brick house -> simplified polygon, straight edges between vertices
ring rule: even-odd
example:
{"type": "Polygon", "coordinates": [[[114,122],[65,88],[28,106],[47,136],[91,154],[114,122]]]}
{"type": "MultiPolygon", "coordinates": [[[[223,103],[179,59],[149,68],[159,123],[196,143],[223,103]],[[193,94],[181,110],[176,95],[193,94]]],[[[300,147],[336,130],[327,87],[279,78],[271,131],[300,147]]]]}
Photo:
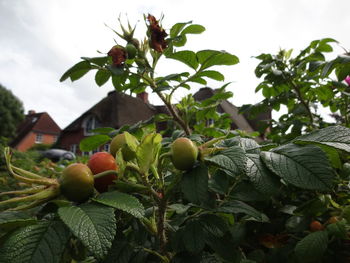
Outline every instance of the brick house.
{"type": "MultiPolygon", "coordinates": [[[[79,150],[79,144],[82,139],[90,135],[92,130],[99,127],[108,127],[119,128],[125,125],[131,125],[140,121],[144,121],[149,119],[156,114],[161,113],[167,113],[165,106],[159,106],[151,105],[148,101],[148,94],[144,92],[134,97],[115,91],[110,91],[108,95],[99,102],[84,113],[65,128],[63,129],[59,138],[58,145],[62,148],[73,152],[77,154],[82,154],[87,155],[92,153],[81,153],[79,150]]],[[[217,110],[222,113],[227,113],[231,116],[232,122],[231,129],[240,129],[250,133],[257,129],[257,120],[266,120],[271,119],[271,112],[263,113],[256,120],[250,120],[244,116],[238,113],[238,108],[226,100],[220,103],[217,110]]],[[[199,101],[209,98],[215,94],[215,90],[208,88],[203,88],[194,94],[194,98],[199,101]]],[[[109,145],[105,145],[104,150],[108,151],[109,145]]]]}
{"type": "Polygon", "coordinates": [[[61,129],[56,123],[50,116],[47,112],[37,113],[31,109],[26,116],[24,120],[17,128],[17,136],[10,144],[11,147],[18,150],[23,152],[27,150],[35,145],[40,144],[44,144],[51,145],[55,143],[60,135],[61,129]]]}

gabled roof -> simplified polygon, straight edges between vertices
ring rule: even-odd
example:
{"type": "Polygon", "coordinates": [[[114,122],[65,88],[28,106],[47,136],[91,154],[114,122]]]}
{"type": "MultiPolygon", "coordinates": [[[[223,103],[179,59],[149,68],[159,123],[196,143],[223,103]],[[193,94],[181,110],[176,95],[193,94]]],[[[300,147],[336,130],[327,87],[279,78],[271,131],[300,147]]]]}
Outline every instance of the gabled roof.
{"type": "Polygon", "coordinates": [[[59,135],[61,131],[61,129],[57,124],[50,116],[47,112],[44,112],[40,113],[33,113],[26,115],[24,121],[18,126],[17,131],[17,137],[9,144],[13,147],[15,147],[28,133],[32,131],[34,132],[46,134],[59,135]]]}
{"type": "Polygon", "coordinates": [[[141,120],[146,120],[150,118],[157,113],[156,108],[153,106],[144,102],[139,98],[133,97],[129,95],[114,91],[109,92],[107,97],[104,98],[88,110],[66,127],[63,131],[71,131],[76,130],[81,128],[85,118],[92,115],[96,117],[102,127],[112,127],[117,128],[127,124],[133,124],[141,120]]]}

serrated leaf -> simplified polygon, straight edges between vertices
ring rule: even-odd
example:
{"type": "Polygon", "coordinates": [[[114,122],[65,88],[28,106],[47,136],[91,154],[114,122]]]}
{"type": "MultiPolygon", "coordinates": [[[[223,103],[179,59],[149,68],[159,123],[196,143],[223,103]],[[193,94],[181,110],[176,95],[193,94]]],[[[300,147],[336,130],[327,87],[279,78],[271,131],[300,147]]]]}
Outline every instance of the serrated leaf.
{"type": "Polygon", "coordinates": [[[37,224],[24,227],[19,229],[13,233],[11,235],[2,246],[0,250],[0,262],[9,263],[59,263],[60,261],[66,245],[70,237],[70,232],[61,221],[42,221],[37,224]]]}
{"type": "Polygon", "coordinates": [[[269,196],[277,193],[280,187],[279,179],[266,168],[262,162],[258,154],[247,154],[246,157],[247,157],[246,170],[247,175],[254,186],[261,193],[269,196]]]}
{"type": "Polygon", "coordinates": [[[58,209],[58,214],[61,219],[71,231],[97,259],[101,260],[106,256],[112,244],[112,242],[116,233],[116,220],[114,214],[114,208],[103,206],[96,204],[84,204],[79,206],[62,207],[58,209]]]}
{"type": "Polygon", "coordinates": [[[144,217],[143,216],[145,211],[143,206],[139,201],[138,199],[131,195],[130,195],[116,191],[111,191],[113,192],[107,192],[99,195],[95,198],[93,198],[93,200],[99,203],[118,209],[128,213],[138,218],[144,217]]]}
{"type": "Polygon", "coordinates": [[[318,130],[314,131],[306,135],[301,136],[296,138],[293,142],[296,143],[309,143],[326,145],[350,153],[350,129],[342,126],[331,126],[318,130]]]}
{"type": "Polygon", "coordinates": [[[205,244],[205,237],[203,232],[202,225],[197,221],[192,221],[188,223],[187,223],[184,229],[183,235],[182,238],[185,248],[189,251],[193,253],[196,253],[200,251],[204,248],[205,244]]]}
{"type": "Polygon", "coordinates": [[[181,185],[182,192],[184,193],[186,199],[195,204],[200,204],[206,200],[208,196],[208,169],[206,166],[202,165],[196,167],[191,170],[184,173],[182,178],[181,185]]]}
{"type": "Polygon", "coordinates": [[[205,31],[205,27],[204,27],[201,25],[195,24],[191,24],[193,25],[190,25],[184,29],[181,33],[182,35],[187,34],[199,34],[205,31]]]}
{"type": "Polygon", "coordinates": [[[328,235],[326,231],[318,231],[308,235],[298,242],[295,248],[295,252],[297,257],[303,262],[314,262],[318,260],[316,259],[321,259],[323,254],[327,248],[328,242],[328,235]]]}
{"type": "Polygon", "coordinates": [[[196,53],[197,59],[198,61],[201,65],[201,69],[205,69],[216,65],[233,65],[238,64],[239,60],[236,56],[231,54],[224,51],[208,50],[203,50],[196,53]]]}
{"type": "Polygon", "coordinates": [[[20,211],[4,211],[0,213],[0,230],[3,231],[9,231],[13,229],[19,228],[24,226],[33,224],[37,222],[36,218],[33,217],[24,212],[20,211]]]}
{"type": "Polygon", "coordinates": [[[109,252],[106,258],[103,262],[104,263],[129,263],[132,255],[133,253],[133,247],[129,244],[124,236],[120,234],[118,234],[115,238],[113,242],[112,247],[109,252]]]}
{"type": "Polygon", "coordinates": [[[233,137],[231,143],[234,143],[234,141],[237,141],[237,146],[239,146],[244,149],[247,153],[254,154],[259,154],[260,152],[260,148],[261,146],[254,140],[249,138],[235,137],[233,137]]]}
{"type": "Polygon", "coordinates": [[[263,161],[268,168],[287,182],[302,189],[319,190],[328,190],[332,187],[334,178],[334,172],[325,153],[318,147],[311,145],[307,145],[303,147],[292,144],[288,144],[284,146],[276,148],[269,152],[262,152],[261,155],[263,161]]]}
{"type": "Polygon", "coordinates": [[[79,79],[81,77],[87,73],[92,68],[91,64],[87,61],[81,61],[73,66],[64,73],[60,79],[60,83],[61,82],[65,81],[68,77],[70,77],[72,81],[79,79]]]}
{"type": "Polygon", "coordinates": [[[269,222],[268,218],[265,214],[260,212],[251,206],[241,201],[235,200],[230,200],[220,207],[216,209],[219,212],[236,214],[237,213],[242,213],[249,216],[253,217],[256,220],[260,222],[269,222]]]}
{"type": "Polygon", "coordinates": [[[327,230],[329,234],[342,239],[346,239],[347,237],[347,227],[346,220],[341,220],[343,221],[340,221],[327,225],[327,230]]]}
{"type": "Polygon", "coordinates": [[[200,221],[201,226],[202,224],[202,229],[206,232],[210,234],[210,237],[214,236],[217,237],[222,237],[228,229],[226,222],[220,217],[216,215],[212,214],[204,214],[206,215],[202,215],[198,218],[200,221]]]}
{"type": "Polygon", "coordinates": [[[213,156],[207,157],[204,160],[219,167],[223,170],[227,172],[229,175],[234,176],[244,173],[245,169],[246,162],[246,158],[244,150],[241,147],[237,146],[233,146],[228,149],[221,151],[217,154],[213,156]]]}
{"type": "Polygon", "coordinates": [[[98,134],[100,135],[95,135],[88,137],[85,138],[80,141],[79,147],[81,151],[91,151],[96,149],[106,143],[110,141],[111,139],[108,135],[98,134]]]}
{"type": "Polygon", "coordinates": [[[103,70],[98,70],[96,73],[95,77],[95,81],[97,85],[101,87],[103,85],[108,81],[111,76],[111,73],[109,71],[103,70]]]}
{"type": "Polygon", "coordinates": [[[127,132],[124,132],[125,140],[125,141],[127,145],[131,151],[136,152],[137,148],[139,144],[139,143],[136,137],[127,132]]]}
{"type": "Polygon", "coordinates": [[[198,63],[196,55],[193,51],[185,50],[184,51],[180,51],[175,53],[173,53],[167,56],[167,58],[169,58],[177,60],[187,65],[195,70],[198,66],[198,63]]]}

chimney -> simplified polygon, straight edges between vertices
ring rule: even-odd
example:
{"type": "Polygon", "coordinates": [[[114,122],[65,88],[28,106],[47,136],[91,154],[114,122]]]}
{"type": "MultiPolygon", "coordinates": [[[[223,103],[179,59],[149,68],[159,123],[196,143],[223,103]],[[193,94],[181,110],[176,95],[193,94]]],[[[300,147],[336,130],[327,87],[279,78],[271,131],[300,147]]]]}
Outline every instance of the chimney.
{"type": "Polygon", "coordinates": [[[148,97],[148,93],[146,92],[142,92],[137,94],[137,98],[141,99],[144,103],[149,104],[148,97]]]}
{"type": "Polygon", "coordinates": [[[33,110],[29,110],[28,113],[28,115],[31,115],[37,113],[33,110]]]}

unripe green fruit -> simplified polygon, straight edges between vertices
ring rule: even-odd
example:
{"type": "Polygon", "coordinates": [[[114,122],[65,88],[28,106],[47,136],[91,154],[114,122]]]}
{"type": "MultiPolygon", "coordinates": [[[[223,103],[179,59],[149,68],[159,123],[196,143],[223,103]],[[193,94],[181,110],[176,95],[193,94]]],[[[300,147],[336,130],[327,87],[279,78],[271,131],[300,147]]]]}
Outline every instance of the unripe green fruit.
{"type": "Polygon", "coordinates": [[[87,165],[80,163],[75,163],[66,167],[63,171],[59,180],[61,193],[65,196],[68,200],[76,202],[81,202],[85,201],[93,194],[94,190],[94,177],[92,172],[87,165]]]}
{"type": "Polygon", "coordinates": [[[129,43],[126,46],[127,56],[128,54],[128,59],[134,59],[136,57],[137,53],[137,49],[133,44],[129,43]]]}
{"type": "Polygon", "coordinates": [[[130,149],[126,143],[125,136],[124,134],[119,134],[113,138],[110,145],[110,153],[115,157],[120,148],[122,151],[123,157],[125,161],[129,161],[133,160],[136,156],[135,152],[134,152],[130,149]]]}
{"type": "Polygon", "coordinates": [[[182,138],[178,138],[172,143],[171,148],[171,156],[172,162],[176,169],[185,171],[191,169],[195,163],[197,159],[198,155],[198,149],[194,143],[189,139],[184,137],[180,137],[182,138]]]}

